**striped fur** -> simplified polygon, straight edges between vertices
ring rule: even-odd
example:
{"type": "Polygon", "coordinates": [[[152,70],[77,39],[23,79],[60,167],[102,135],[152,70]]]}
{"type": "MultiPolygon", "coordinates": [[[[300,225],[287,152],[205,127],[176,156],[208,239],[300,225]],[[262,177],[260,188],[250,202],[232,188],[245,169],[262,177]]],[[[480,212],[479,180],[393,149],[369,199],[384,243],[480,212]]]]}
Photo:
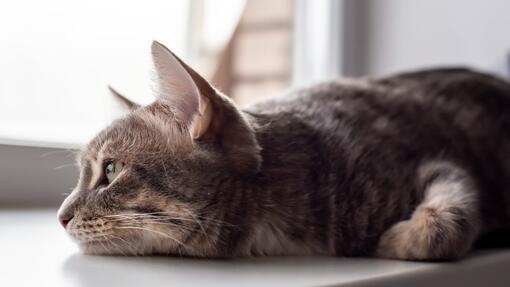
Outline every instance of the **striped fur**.
{"type": "Polygon", "coordinates": [[[507,228],[510,221],[510,160],[510,86],[505,82],[484,74],[462,69],[442,69],[413,72],[384,78],[329,82],[296,91],[284,96],[252,106],[242,111],[187,66],[179,60],[211,105],[212,117],[207,131],[198,140],[191,137],[187,126],[176,120],[168,106],[159,102],[136,109],[104,130],[90,143],[81,156],[81,176],[76,188],[61,207],[60,217],[70,219],[67,230],[86,252],[96,254],[169,254],[197,257],[224,257],[282,255],[376,256],[412,260],[435,260],[459,258],[468,252],[476,240],[495,229],[507,228]],[[106,159],[121,160],[126,167],[112,184],[105,183],[102,169],[106,159]]]}

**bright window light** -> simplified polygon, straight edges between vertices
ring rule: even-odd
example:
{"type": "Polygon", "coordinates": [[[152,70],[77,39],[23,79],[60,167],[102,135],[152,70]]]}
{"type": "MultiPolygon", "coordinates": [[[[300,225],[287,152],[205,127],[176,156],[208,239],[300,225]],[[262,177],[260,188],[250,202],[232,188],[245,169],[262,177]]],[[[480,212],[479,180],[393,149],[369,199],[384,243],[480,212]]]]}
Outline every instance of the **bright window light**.
{"type": "Polygon", "coordinates": [[[0,47],[0,138],[3,142],[16,141],[63,143],[79,144],[85,142],[99,130],[122,113],[120,107],[108,93],[106,87],[110,84],[142,103],[151,101],[150,76],[150,43],[155,39],[164,43],[176,53],[185,57],[190,2],[158,0],[143,1],[101,0],[78,1],[52,0],[41,1],[33,0],[3,0],[0,4],[0,36],[2,40],[0,47]]]}
{"type": "Polygon", "coordinates": [[[200,62],[204,53],[209,59],[220,53],[230,38],[246,3],[241,0],[224,0],[219,6],[217,1],[209,0],[168,1],[164,0],[133,1],[111,0],[69,1],[63,0],[2,0],[0,4],[0,36],[2,40],[0,47],[0,143],[52,146],[77,146],[86,142],[109,123],[125,112],[109,93],[107,86],[111,85],[130,98],[143,104],[153,101],[152,65],[149,46],[154,39],[162,42],[174,52],[195,66],[205,70],[207,77],[216,61],[200,62]]]}

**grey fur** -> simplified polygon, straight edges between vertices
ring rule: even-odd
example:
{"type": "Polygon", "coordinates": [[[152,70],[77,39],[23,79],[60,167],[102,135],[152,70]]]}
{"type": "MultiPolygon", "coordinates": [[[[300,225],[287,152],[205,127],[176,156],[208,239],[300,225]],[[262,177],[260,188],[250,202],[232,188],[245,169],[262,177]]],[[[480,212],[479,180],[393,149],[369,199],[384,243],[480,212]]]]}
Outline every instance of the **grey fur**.
{"type": "Polygon", "coordinates": [[[341,80],[314,85],[239,111],[232,102],[211,87],[189,67],[182,63],[193,78],[200,90],[213,104],[216,117],[207,134],[196,141],[188,140],[186,129],[175,122],[170,110],[159,103],[137,109],[126,117],[115,122],[90,143],[81,158],[82,172],[77,188],[61,209],[60,218],[72,219],[68,228],[86,252],[97,254],[171,254],[202,257],[229,257],[271,255],[320,254],[342,256],[376,256],[415,260],[455,259],[467,253],[476,239],[494,230],[510,226],[510,84],[488,75],[464,69],[440,69],[420,71],[373,79],[341,80]],[[101,176],[93,183],[93,165],[102,165],[106,159],[119,159],[126,164],[125,173],[109,186],[101,176]],[[140,227],[153,230],[126,230],[122,226],[140,227]],[[86,227],[90,221],[100,227],[86,227]],[[77,236],[86,232],[92,237],[77,236]]]}

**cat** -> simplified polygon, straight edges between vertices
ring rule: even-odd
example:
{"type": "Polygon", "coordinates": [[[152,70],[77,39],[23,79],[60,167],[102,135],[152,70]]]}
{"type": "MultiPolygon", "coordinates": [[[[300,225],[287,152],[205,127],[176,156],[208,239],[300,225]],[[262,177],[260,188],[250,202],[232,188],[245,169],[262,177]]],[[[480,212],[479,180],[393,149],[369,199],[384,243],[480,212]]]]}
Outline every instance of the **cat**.
{"type": "Polygon", "coordinates": [[[140,106],[120,94],[115,95],[131,110],[126,116],[115,121],[92,140],[78,158],[81,169],[77,186],[62,204],[58,216],[61,223],[83,252],[90,254],[138,255],[161,254],[206,258],[227,258],[255,256],[302,255],[364,256],[410,260],[455,260],[471,251],[474,241],[493,231],[510,227],[510,84],[493,76],[461,68],[430,69],[377,78],[346,79],[322,83],[240,109],[162,44],[153,42],[152,54],[159,87],[156,101],[146,106],[140,106]]]}

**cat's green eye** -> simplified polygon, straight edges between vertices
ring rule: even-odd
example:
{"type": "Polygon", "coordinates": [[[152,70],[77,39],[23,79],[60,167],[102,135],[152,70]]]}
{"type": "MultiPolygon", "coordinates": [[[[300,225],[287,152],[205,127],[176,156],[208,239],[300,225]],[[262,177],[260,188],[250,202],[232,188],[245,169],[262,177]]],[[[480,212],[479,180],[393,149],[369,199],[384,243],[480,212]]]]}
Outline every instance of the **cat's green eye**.
{"type": "Polygon", "coordinates": [[[118,175],[122,170],[124,165],[122,162],[118,161],[111,161],[106,164],[104,172],[109,183],[111,183],[118,175]]]}

